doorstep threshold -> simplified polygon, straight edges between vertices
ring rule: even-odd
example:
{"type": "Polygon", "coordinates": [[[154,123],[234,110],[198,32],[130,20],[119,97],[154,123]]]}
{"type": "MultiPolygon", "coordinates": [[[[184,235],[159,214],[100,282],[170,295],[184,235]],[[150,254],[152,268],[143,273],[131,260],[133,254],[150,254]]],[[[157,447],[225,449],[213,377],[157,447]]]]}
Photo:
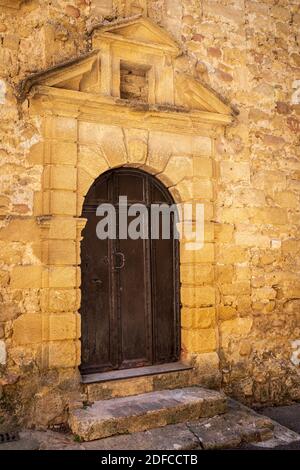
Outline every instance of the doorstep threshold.
{"type": "Polygon", "coordinates": [[[185,371],[193,369],[190,365],[184,364],[181,362],[176,362],[174,363],[162,364],[158,365],[142,367],[130,369],[122,370],[118,370],[100,373],[93,373],[81,376],[81,382],[85,384],[98,383],[110,381],[123,380],[139,377],[155,375],[176,372],[185,371]]]}

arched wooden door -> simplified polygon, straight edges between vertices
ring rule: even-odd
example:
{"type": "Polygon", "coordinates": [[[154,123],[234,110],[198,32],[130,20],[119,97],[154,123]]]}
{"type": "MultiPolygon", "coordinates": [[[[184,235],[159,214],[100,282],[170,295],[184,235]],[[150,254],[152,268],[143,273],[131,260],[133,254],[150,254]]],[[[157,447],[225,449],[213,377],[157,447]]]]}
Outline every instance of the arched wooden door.
{"type": "MultiPolygon", "coordinates": [[[[119,215],[119,196],[127,196],[129,206],[136,203],[142,203],[149,208],[151,204],[174,204],[172,197],[166,188],[156,178],[142,171],[130,168],[119,168],[106,173],[96,180],[86,196],[82,215],[87,221],[81,245],[82,297],[81,309],[82,323],[82,361],[81,370],[83,374],[119,369],[125,369],[178,361],[180,349],[179,286],[179,241],[174,239],[173,228],[171,232],[171,239],[162,239],[161,232],[158,239],[122,239],[118,233],[116,239],[100,240],[96,234],[96,226],[100,219],[95,212],[100,203],[112,203],[119,215]]],[[[128,224],[133,219],[128,216],[128,224]]]]}

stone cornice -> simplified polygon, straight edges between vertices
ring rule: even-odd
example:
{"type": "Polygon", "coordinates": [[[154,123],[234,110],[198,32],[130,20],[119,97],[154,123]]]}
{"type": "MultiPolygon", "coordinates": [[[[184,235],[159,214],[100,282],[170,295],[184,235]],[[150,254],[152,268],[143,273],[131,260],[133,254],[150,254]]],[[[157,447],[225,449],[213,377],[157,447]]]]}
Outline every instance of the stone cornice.
{"type": "Polygon", "coordinates": [[[128,127],[132,127],[155,130],[163,130],[173,132],[181,132],[195,134],[199,133],[204,128],[208,128],[213,129],[220,126],[226,126],[232,122],[233,116],[227,114],[215,113],[203,111],[191,111],[187,109],[172,106],[152,105],[140,103],[131,103],[124,100],[94,94],[62,89],[46,86],[35,86],[31,92],[31,112],[35,114],[49,112],[60,115],[70,115],[75,116],[79,119],[84,119],[90,121],[95,121],[128,127]]]}

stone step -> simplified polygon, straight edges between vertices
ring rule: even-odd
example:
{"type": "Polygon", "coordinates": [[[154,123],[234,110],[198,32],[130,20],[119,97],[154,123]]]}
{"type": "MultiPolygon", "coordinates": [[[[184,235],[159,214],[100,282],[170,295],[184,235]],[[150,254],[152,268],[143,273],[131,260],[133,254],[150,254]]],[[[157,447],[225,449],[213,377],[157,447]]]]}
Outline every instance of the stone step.
{"type": "MultiPolygon", "coordinates": [[[[268,418],[252,414],[252,410],[236,410],[230,409],[224,414],[215,416],[211,418],[203,418],[197,421],[168,425],[161,428],[151,429],[147,431],[111,437],[99,440],[83,443],[79,447],[83,450],[159,450],[178,451],[198,449],[196,450],[205,450],[233,449],[243,445],[267,442],[274,438],[274,424],[268,418]]],[[[71,450],[74,443],[70,445],[71,450]]],[[[292,440],[296,439],[293,435],[292,440]]]]}
{"type": "Polygon", "coordinates": [[[228,398],[228,409],[226,413],[209,418],[202,418],[198,420],[177,424],[170,424],[166,426],[129,434],[118,435],[88,442],[80,442],[74,435],[47,430],[27,430],[20,433],[20,441],[0,445],[0,450],[25,450],[29,449],[50,450],[94,450],[117,451],[158,450],[162,451],[205,450],[232,449],[236,448],[247,449],[271,449],[275,448],[286,449],[300,448],[300,435],[271,420],[266,416],[260,415],[249,408],[228,398]]]}
{"type": "Polygon", "coordinates": [[[190,367],[186,367],[178,368],[174,367],[174,370],[170,370],[166,372],[162,371],[147,375],[143,375],[119,379],[117,378],[111,379],[108,373],[106,380],[101,379],[105,374],[95,374],[83,377],[83,390],[86,396],[87,402],[92,402],[100,400],[108,400],[113,398],[128,397],[158,391],[167,390],[198,385],[208,386],[212,388],[218,384],[212,383],[199,383],[203,377],[200,377],[197,369],[190,367]]]}
{"type": "Polygon", "coordinates": [[[69,423],[72,433],[84,441],[90,441],[116,435],[127,434],[184,422],[202,418],[206,418],[225,413],[227,409],[227,399],[222,393],[197,387],[189,387],[180,389],[159,391],[130,397],[116,398],[109,400],[96,401],[93,405],[83,408],[70,411],[69,423]]]}

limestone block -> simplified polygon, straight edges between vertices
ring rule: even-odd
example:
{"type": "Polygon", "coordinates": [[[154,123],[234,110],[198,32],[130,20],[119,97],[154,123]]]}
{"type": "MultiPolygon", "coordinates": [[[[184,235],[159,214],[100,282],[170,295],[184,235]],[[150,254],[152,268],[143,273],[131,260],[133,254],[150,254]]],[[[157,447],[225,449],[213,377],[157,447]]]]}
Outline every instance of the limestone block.
{"type": "Polygon", "coordinates": [[[247,262],[249,259],[249,252],[246,248],[233,245],[229,244],[224,244],[222,245],[217,246],[217,251],[216,258],[219,263],[224,264],[231,264],[247,262]]]}
{"type": "Polygon", "coordinates": [[[286,191],[282,191],[282,192],[275,193],[275,195],[274,199],[277,205],[278,204],[280,207],[285,208],[295,208],[299,207],[299,197],[295,194],[291,192],[286,191]]]}
{"type": "Polygon", "coordinates": [[[215,305],[215,291],[214,287],[210,286],[206,286],[188,287],[183,285],[181,289],[181,297],[182,305],[188,307],[203,307],[215,305]]]}
{"type": "Polygon", "coordinates": [[[150,154],[154,154],[163,155],[165,154],[169,156],[174,155],[172,156],[192,155],[191,148],[191,137],[172,133],[156,131],[149,132],[149,150],[150,154]]]}
{"type": "Polygon", "coordinates": [[[207,225],[207,221],[209,223],[214,222],[214,205],[212,202],[197,200],[198,201],[193,201],[195,202],[203,205],[204,207],[204,218],[205,226],[207,225]]]}
{"type": "Polygon", "coordinates": [[[250,314],[252,309],[251,308],[251,296],[248,294],[244,295],[239,295],[237,298],[237,308],[238,312],[242,315],[250,314]]]}
{"type": "MultiPolygon", "coordinates": [[[[213,262],[215,258],[215,247],[214,243],[211,243],[205,242],[203,248],[196,251],[195,252],[195,262],[198,263],[204,263],[213,262]]],[[[200,265],[198,269],[201,269],[200,265]]]]}
{"type": "Polygon", "coordinates": [[[50,206],[51,214],[56,215],[76,215],[77,206],[76,193],[72,191],[55,190],[50,192],[50,206]]]}
{"type": "Polygon", "coordinates": [[[270,207],[268,208],[258,208],[255,210],[253,210],[250,219],[254,224],[266,224],[283,225],[287,223],[287,212],[285,209],[270,207]]]}
{"type": "Polygon", "coordinates": [[[45,193],[47,192],[37,191],[39,192],[35,192],[33,196],[33,215],[35,216],[39,216],[43,214],[44,214],[44,204],[43,206],[44,201],[48,203],[49,199],[49,194],[45,193]]]}
{"type": "Polygon", "coordinates": [[[235,273],[237,281],[239,281],[250,280],[252,273],[250,267],[247,265],[237,266],[235,268],[235,273]]]}
{"type": "Polygon", "coordinates": [[[285,190],[287,185],[287,179],[286,175],[279,171],[275,171],[265,170],[266,171],[257,172],[252,176],[251,180],[254,187],[263,190],[267,193],[273,195],[274,192],[281,191],[285,190]]]}
{"type": "Polygon", "coordinates": [[[238,7],[242,4],[233,4],[233,6],[229,5],[229,6],[205,0],[204,5],[204,10],[205,14],[210,16],[214,18],[220,18],[220,21],[228,21],[234,25],[239,26],[243,24],[244,20],[242,16],[242,10],[238,7]]]}
{"type": "Polygon", "coordinates": [[[288,285],[284,285],[282,291],[283,289],[283,295],[287,298],[292,299],[296,299],[300,298],[300,287],[299,282],[293,283],[290,282],[288,285]]]}
{"type": "Polygon", "coordinates": [[[234,272],[233,265],[217,265],[216,268],[216,279],[218,283],[229,283],[233,282],[234,272]]]}
{"type": "Polygon", "coordinates": [[[76,287],[76,281],[77,271],[76,267],[66,267],[49,267],[49,288],[63,288],[76,287]]]}
{"type": "Polygon", "coordinates": [[[187,243],[191,243],[187,239],[183,239],[180,244],[180,259],[182,264],[191,263],[199,263],[198,269],[202,269],[200,265],[202,263],[212,263],[215,259],[215,247],[214,243],[204,241],[203,247],[196,250],[191,250],[186,247],[191,245],[187,245],[187,243]]]}
{"type": "Polygon", "coordinates": [[[127,154],[124,139],[123,130],[118,127],[95,123],[90,123],[81,121],[83,122],[79,122],[79,139],[81,144],[93,144],[99,146],[99,150],[107,161],[110,167],[118,166],[127,163],[127,154]]]}
{"type": "Polygon", "coordinates": [[[62,341],[56,341],[49,343],[49,368],[62,368],[75,367],[77,364],[77,354],[76,345],[75,341],[67,340],[62,341]]]}
{"type": "Polygon", "coordinates": [[[184,285],[181,288],[181,301],[183,306],[188,307],[195,307],[195,288],[193,287],[188,287],[184,285]]]}
{"type": "Polygon", "coordinates": [[[87,194],[82,192],[81,193],[82,189],[86,190],[86,187],[82,188],[82,184],[83,184],[87,181],[87,177],[82,173],[84,171],[93,178],[90,181],[89,188],[93,181],[93,180],[109,169],[109,165],[104,157],[100,147],[93,145],[79,145],[78,161],[78,165],[79,171],[78,175],[81,177],[79,190],[81,194],[87,194]]]}
{"type": "Polygon", "coordinates": [[[95,180],[95,178],[88,172],[84,169],[79,166],[77,174],[78,176],[77,181],[78,179],[78,196],[81,197],[86,195],[95,180]]]}
{"type": "Polygon", "coordinates": [[[289,21],[291,16],[291,12],[289,8],[285,8],[281,6],[277,5],[271,7],[270,14],[281,21],[287,22],[289,21]]]}
{"type": "Polygon", "coordinates": [[[229,320],[222,322],[220,326],[221,340],[221,345],[223,348],[227,348],[231,340],[235,338],[246,337],[251,331],[253,323],[253,319],[250,317],[245,317],[241,318],[237,318],[229,320]]]}
{"type": "Polygon", "coordinates": [[[209,178],[213,176],[213,163],[212,159],[207,158],[203,157],[194,157],[193,160],[193,173],[194,177],[209,177],[209,178]]]}
{"type": "Polygon", "coordinates": [[[195,199],[206,200],[212,200],[213,198],[213,184],[211,180],[210,179],[198,178],[194,178],[193,181],[193,194],[195,199]]]}
{"type": "Polygon", "coordinates": [[[109,16],[112,13],[113,9],[113,0],[93,0],[91,3],[92,10],[93,16],[100,15],[103,17],[109,16]]]}
{"type": "Polygon", "coordinates": [[[45,428],[49,427],[49,423],[53,424],[60,423],[64,419],[65,409],[65,397],[62,396],[59,389],[54,389],[46,386],[44,387],[40,387],[38,393],[35,394],[33,399],[34,401],[34,421],[37,426],[45,428]]]}
{"type": "Polygon", "coordinates": [[[229,243],[232,241],[234,229],[234,225],[217,223],[216,225],[215,223],[215,235],[216,241],[220,242],[221,243],[229,243]]]}
{"type": "Polygon", "coordinates": [[[51,164],[70,165],[76,165],[77,159],[77,144],[68,142],[55,142],[51,144],[51,164]]]}
{"type": "Polygon", "coordinates": [[[219,222],[227,224],[248,223],[250,222],[250,218],[251,214],[250,210],[247,208],[223,207],[218,210],[218,222],[219,222]]]}
{"type": "Polygon", "coordinates": [[[0,287],[6,287],[9,283],[10,279],[10,275],[8,271],[2,270],[0,272],[0,287]]]}
{"type": "Polygon", "coordinates": [[[182,264],[180,270],[180,274],[181,282],[185,284],[194,284],[198,285],[201,284],[212,283],[214,279],[214,270],[212,264],[194,264],[196,265],[188,264],[182,264]]]}
{"type": "Polygon", "coordinates": [[[28,313],[20,316],[14,321],[13,326],[13,334],[12,339],[15,345],[20,345],[33,344],[41,342],[42,338],[42,314],[32,314],[28,313]]]}
{"type": "Polygon", "coordinates": [[[25,247],[20,244],[15,243],[11,242],[0,241],[0,260],[1,260],[3,264],[8,265],[21,264],[24,253],[24,248],[25,247]]]}
{"type": "Polygon", "coordinates": [[[250,281],[243,281],[237,282],[237,281],[233,283],[227,283],[229,284],[223,283],[220,287],[220,289],[223,295],[239,295],[250,294],[251,289],[250,288],[250,281]]]}
{"type": "Polygon", "coordinates": [[[77,139],[77,120],[74,118],[58,116],[58,117],[53,118],[52,125],[52,136],[57,139],[67,141],[71,141],[75,142],[77,139]]]}
{"type": "Polygon", "coordinates": [[[76,168],[70,166],[64,165],[55,165],[51,166],[46,166],[44,173],[44,180],[48,182],[46,187],[53,189],[76,190],[77,184],[77,175],[76,168]]]}
{"type": "Polygon", "coordinates": [[[189,179],[183,179],[183,180],[179,182],[176,186],[169,189],[176,203],[185,202],[191,201],[193,198],[193,185],[191,180],[189,179]]]}
{"type": "Polygon", "coordinates": [[[241,162],[223,161],[220,163],[220,167],[221,179],[225,182],[243,182],[250,183],[250,162],[241,162]]]}
{"type": "Polygon", "coordinates": [[[29,266],[20,266],[13,268],[11,274],[11,278],[10,285],[12,289],[27,289],[32,288],[32,289],[41,287],[42,279],[42,266],[38,265],[35,266],[31,265],[29,266]]]}
{"type": "Polygon", "coordinates": [[[44,161],[44,144],[43,142],[39,142],[31,147],[27,158],[29,164],[32,165],[42,165],[44,161]]]}
{"type": "Polygon", "coordinates": [[[296,240],[288,239],[289,240],[284,240],[282,244],[282,252],[285,254],[295,255],[296,254],[300,251],[300,240],[296,240]]]}
{"type": "MultiPolygon", "coordinates": [[[[238,48],[226,48],[228,49],[223,49],[223,54],[224,60],[226,64],[233,65],[239,65],[241,68],[241,65],[245,66],[246,64],[247,54],[246,56],[246,51],[243,50],[238,48]]],[[[245,68],[244,67],[245,72],[243,73],[247,73],[245,68]]]]}
{"type": "Polygon", "coordinates": [[[181,323],[183,328],[188,329],[202,329],[214,327],[215,323],[215,308],[198,308],[200,309],[190,308],[192,309],[183,308],[181,312],[181,323]]]}
{"type": "Polygon", "coordinates": [[[146,161],[146,165],[140,167],[143,169],[143,168],[150,173],[154,175],[157,175],[162,173],[167,164],[170,157],[171,156],[167,153],[168,154],[156,153],[149,153],[148,151],[148,157],[146,161]]]}
{"type": "Polygon", "coordinates": [[[180,243],[180,261],[182,266],[184,266],[186,264],[190,264],[190,265],[195,263],[195,251],[193,251],[186,249],[186,242],[182,241],[180,243]]]}
{"type": "Polygon", "coordinates": [[[195,282],[195,269],[194,265],[190,264],[184,265],[183,263],[180,268],[180,278],[182,283],[187,284],[192,284],[192,286],[195,282]]]}
{"type": "Polygon", "coordinates": [[[157,173],[163,171],[168,161],[169,157],[174,156],[191,156],[195,155],[202,156],[211,156],[212,152],[212,143],[210,138],[199,136],[193,136],[164,132],[158,132],[154,131],[149,133],[149,155],[148,162],[149,166],[156,170],[157,173]]]}
{"type": "Polygon", "coordinates": [[[77,336],[76,314],[72,313],[64,314],[60,313],[55,315],[50,315],[49,320],[49,340],[52,341],[60,340],[75,339],[77,336]]]}
{"type": "Polygon", "coordinates": [[[79,309],[80,303],[80,297],[79,292],[75,289],[49,289],[49,293],[45,288],[44,297],[42,306],[44,310],[54,312],[66,312],[75,311],[79,309]]]}
{"type": "Polygon", "coordinates": [[[268,248],[270,248],[270,239],[268,236],[260,234],[259,232],[254,230],[251,226],[247,226],[241,231],[236,231],[234,237],[237,245],[253,247],[268,248]]]}
{"type": "Polygon", "coordinates": [[[267,286],[263,286],[265,287],[258,288],[253,290],[252,297],[252,301],[254,302],[261,301],[267,304],[269,300],[273,300],[275,299],[277,295],[277,291],[271,287],[267,286]]]}
{"type": "Polygon", "coordinates": [[[30,219],[24,218],[22,220],[18,219],[14,219],[8,222],[4,227],[0,229],[0,240],[3,240],[15,242],[37,242],[40,238],[40,231],[39,227],[34,218],[30,219]]]}
{"type": "Polygon", "coordinates": [[[199,374],[204,375],[213,375],[219,372],[219,357],[217,353],[218,352],[212,352],[208,353],[202,353],[196,356],[195,359],[195,366],[196,366],[199,373],[199,374]]]}
{"type": "Polygon", "coordinates": [[[215,351],[217,347],[216,334],[215,329],[186,330],[184,328],[182,331],[182,346],[184,350],[190,353],[202,353],[215,351]]]}
{"type": "Polygon", "coordinates": [[[237,317],[237,311],[234,307],[221,305],[221,306],[218,307],[218,318],[222,321],[230,320],[236,317],[237,317]]]}
{"type": "Polygon", "coordinates": [[[207,221],[206,220],[204,227],[204,241],[213,243],[215,240],[215,225],[213,222],[207,221]]]}
{"type": "Polygon", "coordinates": [[[196,264],[195,267],[195,282],[197,285],[202,284],[207,284],[205,283],[212,284],[214,281],[214,267],[212,263],[211,263],[207,265],[205,264],[196,264]]]}
{"type": "Polygon", "coordinates": [[[160,180],[164,182],[168,186],[173,186],[179,183],[184,178],[192,177],[193,173],[193,165],[192,158],[183,156],[172,156],[169,160],[166,167],[163,172],[163,173],[159,175],[160,180]]]}
{"type": "Polygon", "coordinates": [[[191,141],[192,148],[191,149],[191,153],[196,156],[212,156],[212,140],[210,137],[200,136],[192,136],[191,141]]]}
{"type": "Polygon", "coordinates": [[[236,192],[236,205],[237,205],[241,207],[247,206],[245,207],[262,207],[266,205],[266,196],[264,192],[265,191],[259,190],[250,189],[244,185],[236,192]]]}
{"type": "Polygon", "coordinates": [[[54,217],[51,219],[50,226],[48,237],[50,239],[61,239],[61,240],[65,239],[76,240],[76,220],[72,217],[54,217]]]}
{"type": "Polygon", "coordinates": [[[49,265],[75,265],[77,260],[76,259],[76,245],[74,241],[68,240],[49,240],[49,265]]]}
{"type": "Polygon", "coordinates": [[[196,288],[195,295],[195,302],[196,306],[206,306],[215,305],[216,299],[216,294],[215,287],[207,285],[208,286],[199,286],[196,288]]]}
{"type": "Polygon", "coordinates": [[[7,215],[9,211],[9,206],[10,202],[8,197],[4,196],[0,196],[0,215],[3,216],[7,215]]]}

